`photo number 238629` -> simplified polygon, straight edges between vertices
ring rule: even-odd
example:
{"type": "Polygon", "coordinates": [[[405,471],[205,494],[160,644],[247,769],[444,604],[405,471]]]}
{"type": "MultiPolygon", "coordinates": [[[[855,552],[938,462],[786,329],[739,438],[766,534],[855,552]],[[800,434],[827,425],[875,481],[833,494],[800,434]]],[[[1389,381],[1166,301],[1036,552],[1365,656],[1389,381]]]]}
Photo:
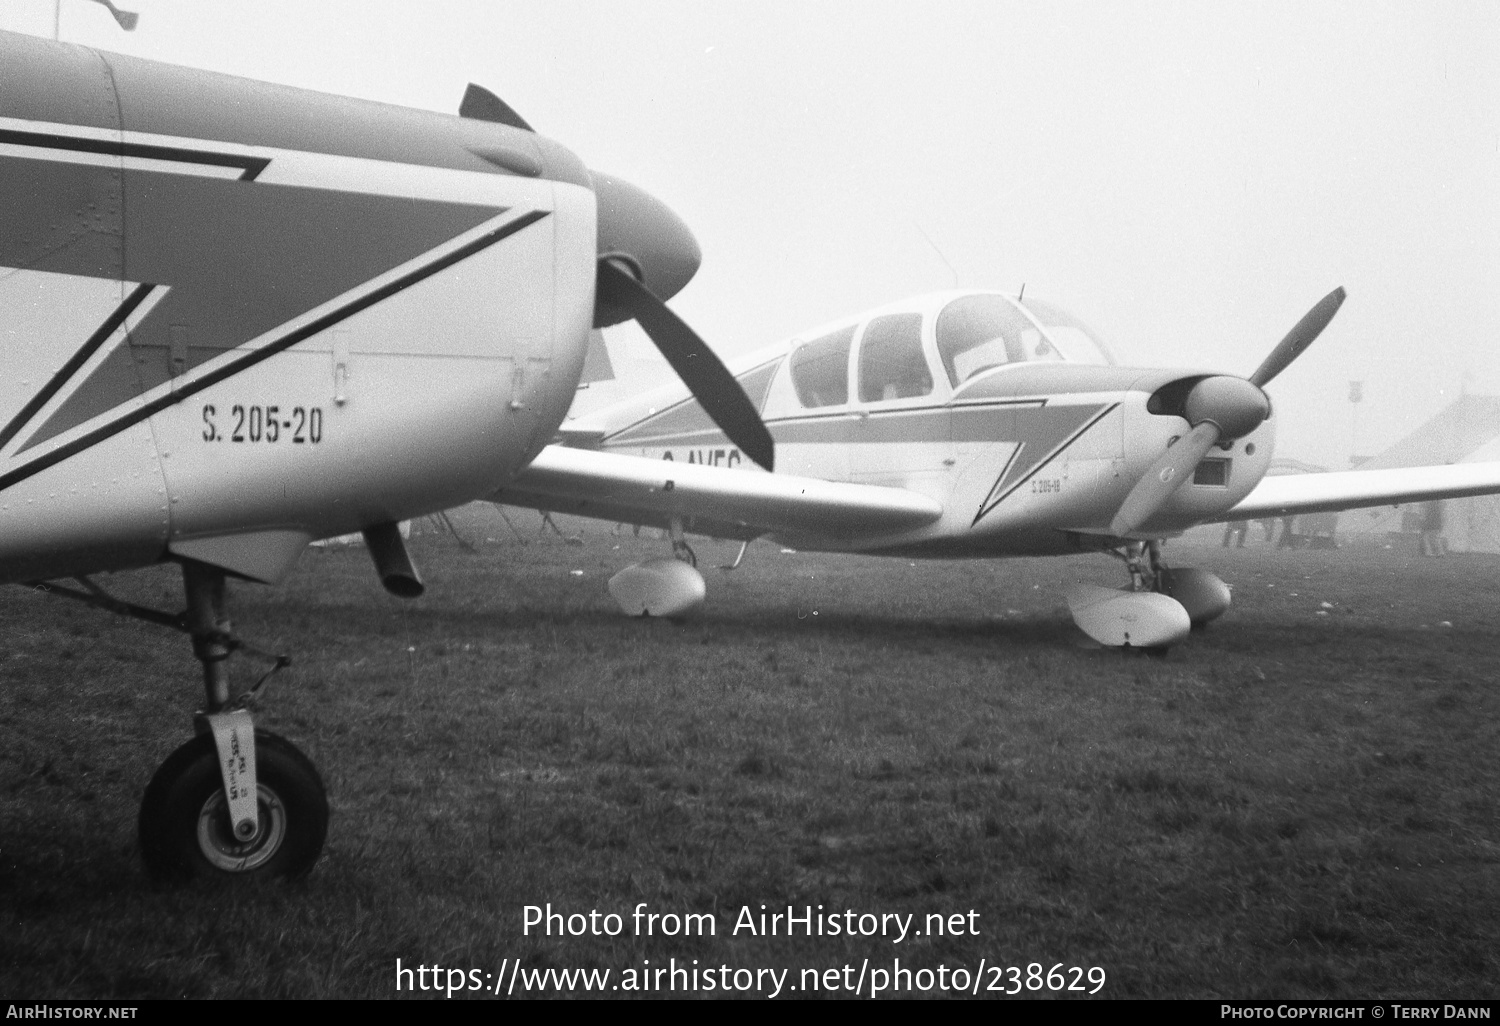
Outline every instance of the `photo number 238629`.
{"type": "Polygon", "coordinates": [[[205,442],[319,444],[323,437],[323,412],[322,408],[296,406],[285,408],[279,406],[237,405],[230,406],[227,417],[221,418],[216,405],[205,404],[202,411],[203,428],[202,437],[205,442]]]}

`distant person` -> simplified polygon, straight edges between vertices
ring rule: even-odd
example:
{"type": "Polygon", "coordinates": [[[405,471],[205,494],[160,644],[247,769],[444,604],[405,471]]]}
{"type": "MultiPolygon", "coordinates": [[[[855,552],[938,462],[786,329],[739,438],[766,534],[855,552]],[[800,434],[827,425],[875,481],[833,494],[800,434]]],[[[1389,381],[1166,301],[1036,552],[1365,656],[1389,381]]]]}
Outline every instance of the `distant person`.
{"type": "Polygon", "coordinates": [[[1446,556],[1446,543],[1443,535],[1444,519],[1443,501],[1433,501],[1424,504],[1420,547],[1422,556],[1436,558],[1446,556]]]}
{"type": "Polygon", "coordinates": [[[1237,539],[1237,544],[1233,547],[1244,547],[1249,528],[1249,521],[1241,520],[1232,521],[1227,524],[1222,543],[1222,547],[1231,547],[1231,539],[1237,539]]]}
{"type": "Polygon", "coordinates": [[[1296,515],[1282,518],[1283,527],[1281,535],[1277,545],[1278,549],[1288,548],[1293,549],[1300,547],[1300,538],[1295,530],[1297,519],[1296,515]]]}
{"type": "Polygon", "coordinates": [[[1338,518],[1336,513],[1321,512],[1307,515],[1303,518],[1302,529],[1302,536],[1309,548],[1316,549],[1330,550],[1338,548],[1336,535],[1338,518]]]}

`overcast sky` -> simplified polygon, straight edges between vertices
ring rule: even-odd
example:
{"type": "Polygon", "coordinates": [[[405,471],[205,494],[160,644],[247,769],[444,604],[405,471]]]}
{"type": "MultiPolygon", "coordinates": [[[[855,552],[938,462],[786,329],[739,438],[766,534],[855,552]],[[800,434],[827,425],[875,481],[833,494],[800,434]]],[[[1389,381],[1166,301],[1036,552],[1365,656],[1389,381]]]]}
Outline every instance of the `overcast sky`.
{"type": "MultiPolygon", "coordinates": [[[[122,0],[142,21],[127,35],[94,2],[61,0],[63,39],[165,61],[451,113],[469,80],[487,86],[594,167],[624,176],[666,200],[692,227],[706,254],[701,272],[672,305],[727,357],[860,309],[952,285],[1026,291],[1059,302],[1096,327],[1122,362],[1249,372],[1310,305],[1339,284],[1350,298],[1319,343],[1271,386],[1280,419],[1279,454],[1341,468],[1351,453],[1350,380],[1364,381],[1357,449],[1372,455],[1436,412],[1463,389],[1500,395],[1500,4],[1335,2],[1255,3],[743,2],[470,2],[122,0]]],[[[51,36],[54,0],[0,0],[0,28],[51,36]]]]}

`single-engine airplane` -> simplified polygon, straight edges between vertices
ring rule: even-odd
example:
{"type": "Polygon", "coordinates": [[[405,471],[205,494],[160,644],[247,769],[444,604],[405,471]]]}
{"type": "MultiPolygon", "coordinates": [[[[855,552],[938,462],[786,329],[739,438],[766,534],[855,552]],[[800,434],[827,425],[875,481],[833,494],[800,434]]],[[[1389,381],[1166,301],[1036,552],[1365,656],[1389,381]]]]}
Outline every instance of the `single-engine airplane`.
{"type": "Polygon", "coordinates": [[[1339,288],[1315,305],[1248,378],[1211,371],[1120,367],[1091,329],[1051,303],[989,292],[950,292],[921,296],[828,324],[738,360],[737,375],[776,440],[776,473],[756,473],[689,395],[672,385],[568,422],[560,439],[492,497],[492,501],[669,529],[677,559],[654,559],[619,572],[609,584],[616,599],[629,614],[677,615],[702,602],[706,590],[683,532],[745,540],[767,535],[799,550],[849,552],[919,558],[975,558],[1107,552],[1125,560],[1131,584],[1122,590],[1079,584],[1067,597],[1077,625],[1101,644],[1161,651],[1228,609],[1230,589],[1208,570],[1166,567],[1160,542],[1197,524],[1500,492],[1500,463],[1266,478],[1274,447],[1275,418],[1265,387],[1317,337],[1345,299],[1339,288]]]}
{"type": "Polygon", "coordinates": [[[385,586],[402,596],[422,590],[395,524],[494,492],[551,441],[577,388],[591,329],[636,318],[739,447],[769,468],[773,446],[748,399],[710,350],[662,304],[694,275],[701,255],[689,230],[666,206],[627,182],[590,170],[568,149],[536,133],[499,98],[471,84],[457,117],[335,97],[0,32],[0,583],[23,582],[189,633],[208,697],[195,738],[168,757],[147,788],[138,823],[145,864],[154,876],[297,876],[313,866],[326,835],[328,808],[317,770],[291,743],[255,727],[246,705],[257,689],[231,686],[227,660],[241,645],[224,616],[225,578],[277,582],[313,539],[363,531],[385,586]],[[179,615],[136,607],[111,598],[88,575],[169,561],[182,565],[187,610],[179,615]]]}

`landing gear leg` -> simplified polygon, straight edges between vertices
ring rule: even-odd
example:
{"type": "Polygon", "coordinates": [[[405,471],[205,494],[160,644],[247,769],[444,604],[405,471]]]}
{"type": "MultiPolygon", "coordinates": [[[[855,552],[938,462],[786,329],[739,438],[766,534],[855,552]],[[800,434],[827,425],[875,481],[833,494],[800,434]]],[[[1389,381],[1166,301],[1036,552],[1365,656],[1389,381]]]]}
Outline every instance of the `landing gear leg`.
{"type": "Polygon", "coordinates": [[[680,518],[674,517],[669,522],[669,531],[674,557],[695,568],[699,564],[694,551],[685,539],[684,529],[680,518]]]}
{"type": "Polygon", "coordinates": [[[318,856],[327,832],[328,811],[325,790],[313,764],[290,743],[270,732],[254,728],[249,710],[242,707],[254,692],[233,700],[227,661],[235,647],[224,612],[224,572],[204,564],[185,561],[183,568],[188,608],[184,621],[202,668],[207,708],[197,719],[199,735],[169,756],[148,785],[140,811],[139,832],[145,866],[152,877],[165,883],[192,878],[247,879],[293,878],[308,873],[318,856]]]}
{"type": "Polygon", "coordinates": [[[731,564],[724,565],[720,565],[719,569],[726,571],[732,571],[738,568],[742,564],[750,543],[750,540],[744,540],[735,558],[731,564]]]}
{"type": "Polygon", "coordinates": [[[231,650],[228,644],[230,624],[225,614],[225,575],[222,570],[195,562],[185,562],[183,566],[184,586],[188,602],[185,620],[192,642],[194,655],[202,663],[208,715],[226,710],[230,701],[230,681],[227,663],[231,650]]]}
{"type": "Polygon", "coordinates": [[[1136,551],[1127,554],[1126,561],[1130,568],[1133,591],[1149,590],[1171,597],[1187,611],[1194,631],[1204,630],[1210,622],[1223,614],[1231,605],[1231,594],[1227,585],[1214,574],[1198,568],[1169,568],[1162,557],[1160,540],[1132,545],[1136,551]]]}
{"type": "Polygon", "coordinates": [[[1148,542],[1130,542],[1125,548],[1123,558],[1126,563],[1131,580],[1131,590],[1136,592],[1160,590],[1159,583],[1162,572],[1166,569],[1161,553],[1161,541],[1154,539],[1148,542]]]}

